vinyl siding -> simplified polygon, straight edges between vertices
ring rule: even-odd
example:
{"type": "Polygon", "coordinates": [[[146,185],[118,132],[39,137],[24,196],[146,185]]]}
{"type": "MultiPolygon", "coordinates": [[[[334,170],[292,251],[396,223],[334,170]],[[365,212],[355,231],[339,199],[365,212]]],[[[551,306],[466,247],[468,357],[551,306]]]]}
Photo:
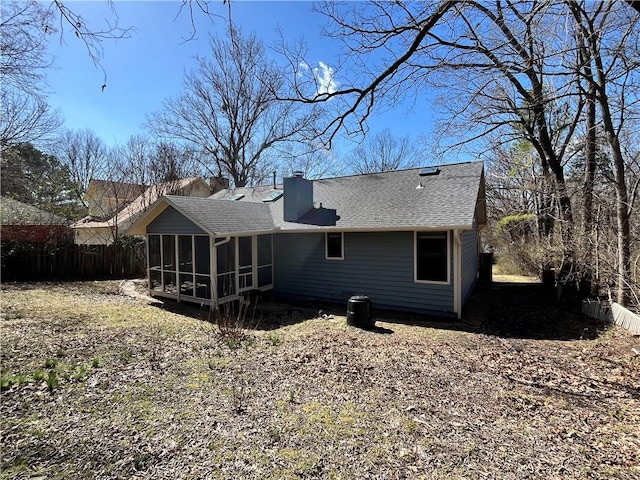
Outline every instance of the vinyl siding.
{"type": "Polygon", "coordinates": [[[203,230],[180,213],[173,207],[169,206],[147,226],[147,233],[162,234],[206,234],[203,230]]]}
{"type": "MultiPolygon", "coordinates": [[[[414,232],[391,232],[357,233],[345,232],[344,237],[344,260],[325,260],[324,233],[274,234],[274,294],[279,297],[302,300],[315,299],[343,303],[353,294],[364,294],[370,296],[375,308],[417,311],[427,313],[453,313],[453,283],[446,285],[435,285],[414,282],[414,232]]],[[[450,254],[451,263],[454,255],[450,254]]]]}
{"type": "Polygon", "coordinates": [[[478,234],[476,229],[462,232],[462,300],[464,304],[471,294],[475,285],[477,278],[479,266],[478,243],[478,234]]]}

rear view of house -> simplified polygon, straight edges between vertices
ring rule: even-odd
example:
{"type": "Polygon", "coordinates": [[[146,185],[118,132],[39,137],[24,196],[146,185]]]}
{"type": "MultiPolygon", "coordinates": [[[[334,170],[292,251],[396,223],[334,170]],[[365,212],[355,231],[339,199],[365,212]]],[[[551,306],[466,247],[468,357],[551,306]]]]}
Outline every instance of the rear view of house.
{"type": "Polygon", "coordinates": [[[214,305],[233,300],[253,290],[271,290],[276,298],[343,302],[355,294],[367,294],[377,308],[411,311],[460,317],[463,305],[473,289],[478,275],[479,233],[486,221],[483,165],[480,161],[458,164],[310,181],[296,173],[279,185],[222,190],[207,199],[176,196],[163,196],[131,226],[128,233],[147,236],[150,293],[157,296],[214,305]]]}

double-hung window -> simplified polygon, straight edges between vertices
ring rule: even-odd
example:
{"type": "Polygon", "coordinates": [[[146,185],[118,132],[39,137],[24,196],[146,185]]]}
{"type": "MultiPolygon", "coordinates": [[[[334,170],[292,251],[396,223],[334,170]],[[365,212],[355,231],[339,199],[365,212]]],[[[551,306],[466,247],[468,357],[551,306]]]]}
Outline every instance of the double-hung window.
{"type": "Polygon", "coordinates": [[[325,249],[326,259],[331,259],[340,260],[344,259],[344,251],[343,232],[327,232],[325,235],[325,249]]]}
{"type": "Polygon", "coordinates": [[[417,282],[440,283],[449,283],[449,237],[447,232],[415,232],[415,279],[417,282]]]}

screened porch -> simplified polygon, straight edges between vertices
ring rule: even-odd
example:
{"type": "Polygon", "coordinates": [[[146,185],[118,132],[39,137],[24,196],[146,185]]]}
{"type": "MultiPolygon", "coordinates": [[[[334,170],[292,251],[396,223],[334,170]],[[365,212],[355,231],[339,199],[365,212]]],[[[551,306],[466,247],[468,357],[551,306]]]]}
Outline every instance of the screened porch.
{"type": "Polygon", "coordinates": [[[273,239],[271,234],[220,238],[202,235],[147,234],[149,291],[152,295],[201,304],[216,305],[237,299],[254,290],[264,291],[273,288],[273,239]]]}

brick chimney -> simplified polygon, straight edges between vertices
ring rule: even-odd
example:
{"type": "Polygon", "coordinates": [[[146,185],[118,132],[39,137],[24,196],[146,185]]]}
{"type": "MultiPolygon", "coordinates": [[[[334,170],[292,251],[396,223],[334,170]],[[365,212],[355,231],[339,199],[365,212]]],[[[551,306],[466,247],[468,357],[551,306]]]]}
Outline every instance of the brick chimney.
{"type": "Polygon", "coordinates": [[[229,180],[227,177],[217,176],[211,176],[210,179],[210,187],[212,191],[212,195],[218,192],[229,188],[229,180]]]}
{"type": "Polygon", "coordinates": [[[293,177],[283,178],[283,206],[284,220],[294,222],[300,219],[306,213],[313,208],[313,182],[304,178],[302,171],[293,171],[293,177]]]}

